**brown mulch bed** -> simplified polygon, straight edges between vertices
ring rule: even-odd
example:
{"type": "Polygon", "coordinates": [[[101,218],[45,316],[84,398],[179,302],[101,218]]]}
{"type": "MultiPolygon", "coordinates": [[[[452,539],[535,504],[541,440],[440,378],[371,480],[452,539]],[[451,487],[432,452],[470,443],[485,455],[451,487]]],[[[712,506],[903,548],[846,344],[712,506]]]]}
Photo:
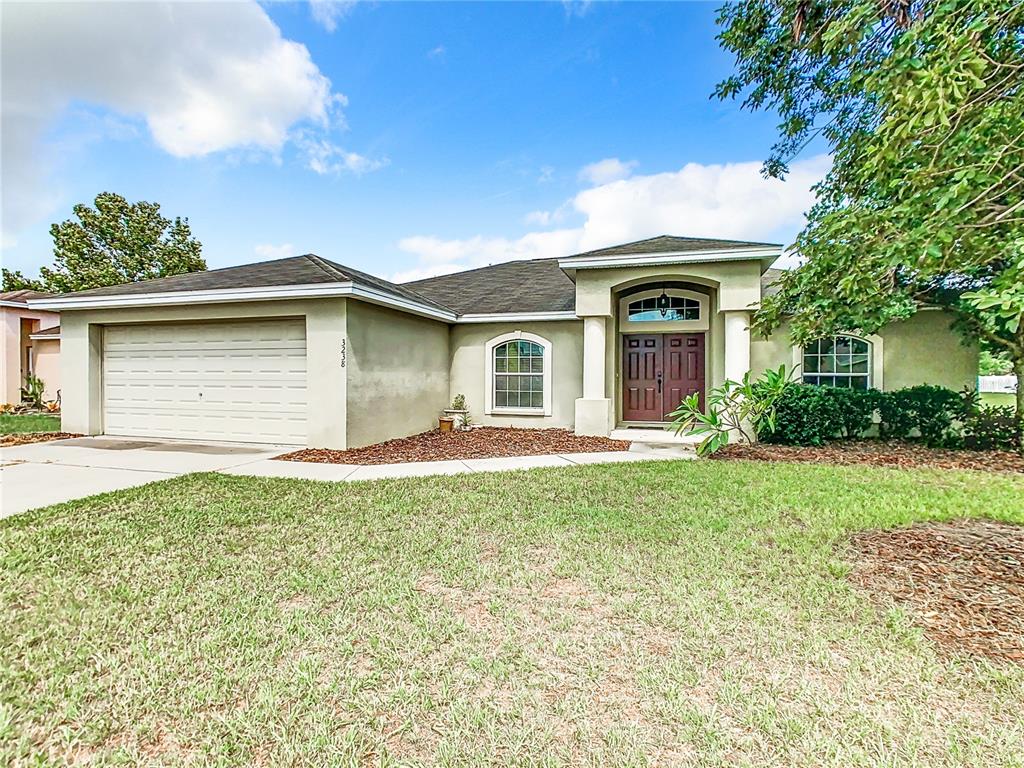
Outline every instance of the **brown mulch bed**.
{"type": "Polygon", "coordinates": [[[815,447],[788,446],[760,443],[753,445],[742,444],[730,445],[712,456],[716,459],[737,459],[842,465],[864,464],[885,467],[909,468],[926,467],[949,469],[967,469],[1002,472],[1024,473],[1024,455],[1007,451],[977,451],[933,449],[917,443],[901,441],[861,440],[836,443],[815,447]]]}
{"type": "Polygon", "coordinates": [[[469,430],[444,433],[436,430],[351,450],[306,449],[275,457],[280,460],[327,463],[372,465],[398,463],[571,453],[619,451],[628,449],[630,443],[606,438],[577,436],[572,431],[563,429],[528,429],[485,427],[477,427],[469,430]]]}
{"type": "Polygon", "coordinates": [[[850,539],[856,559],[850,578],[855,585],[869,591],[875,600],[890,598],[909,612],[930,638],[945,650],[1024,664],[1024,526],[981,520],[962,520],[945,523],[924,523],[897,530],[860,532],[850,539]]]}
{"type": "Polygon", "coordinates": [[[41,432],[37,433],[16,433],[0,435],[0,447],[10,447],[28,444],[64,439],[83,437],[79,434],[59,432],[41,432]]]}

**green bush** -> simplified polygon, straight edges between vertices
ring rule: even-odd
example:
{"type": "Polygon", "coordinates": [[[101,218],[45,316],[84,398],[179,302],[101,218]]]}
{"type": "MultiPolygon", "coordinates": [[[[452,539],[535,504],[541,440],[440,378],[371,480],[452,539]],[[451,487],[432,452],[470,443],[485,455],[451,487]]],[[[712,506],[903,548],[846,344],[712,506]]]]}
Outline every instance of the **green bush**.
{"type": "Polygon", "coordinates": [[[786,389],[778,402],[775,422],[772,429],[766,427],[759,432],[758,437],[765,442],[792,445],[819,445],[845,435],[848,421],[842,415],[841,402],[844,397],[835,393],[845,391],[832,387],[803,384],[794,384],[786,389]]]}
{"type": "Polygon", "coordinates": [[[1019,417],[1012,406],[979,406],[963,420],[963,447],[973,450],[1016,450],[1020,449],[1019,434],[1019,417]]]}
{"type": "Polygon", "coordinates": [[[878,400],[877,405],[881,421],[879,426],[881,437],[900,439],[907,438],[916,429],[922,441],[932,447],[948,446],[955,438],[954,422],[964,414],[964,399],[961,394],[943,387],[930,385],[919,385],[881,394],[878,400]]]}
{"type": "Polygon", "coordinates": [[[763,430],[758,437],[766,442],[795,445],[821,445],[832,440],[864,437],[872,429],[876,412],[879,417],[879,436],[889,439],[905,439],[915,435],[932,447],[956,445],[961,440],[957,425],[966,418],[964,414],[973,410],[970,397],[942,387],[923,385],[886,392],[800,384],[789,387],[779,401],[776,423],[771,431],[763,430]]]}

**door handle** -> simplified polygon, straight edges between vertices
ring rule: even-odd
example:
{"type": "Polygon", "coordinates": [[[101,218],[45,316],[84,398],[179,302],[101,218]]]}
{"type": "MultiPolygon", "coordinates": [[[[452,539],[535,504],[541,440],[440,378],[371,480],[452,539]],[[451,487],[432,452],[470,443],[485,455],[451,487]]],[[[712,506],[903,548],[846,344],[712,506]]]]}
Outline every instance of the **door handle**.
{"type": "Polygon", "coordinates": [[[658,394],[662,394],[662,374],[659,372],[657,375],[657,390],[658,394]]]}

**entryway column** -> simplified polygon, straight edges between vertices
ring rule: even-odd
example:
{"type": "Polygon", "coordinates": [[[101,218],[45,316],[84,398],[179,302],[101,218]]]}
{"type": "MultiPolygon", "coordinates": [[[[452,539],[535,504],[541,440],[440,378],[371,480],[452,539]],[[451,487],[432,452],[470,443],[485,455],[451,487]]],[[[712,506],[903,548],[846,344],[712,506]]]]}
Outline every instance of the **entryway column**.
{"type": "Polygon", "coordinates": [[[603,399],[605,395],[605,352],[606,346],[605,317],[585,317],[584,322],[584,354],[583,377],[583,399],[603,399]]]}
{"type": "Polygon", "coordinates": [[[750,311],[725,311],[725,367],[724,374],[726,379],[739,382],[750,369],[750,311]]]}
{"type": "Polygon", "coordinates": [[[613,416],[612,401],[606,397],[605,379],[606,373],[606,334],[607,318],[603,316],[588,316],[583,318],[583,397],[575,401],[575,432],[579,435],[599,435],[606,436],[611,432],[613,416]]]}

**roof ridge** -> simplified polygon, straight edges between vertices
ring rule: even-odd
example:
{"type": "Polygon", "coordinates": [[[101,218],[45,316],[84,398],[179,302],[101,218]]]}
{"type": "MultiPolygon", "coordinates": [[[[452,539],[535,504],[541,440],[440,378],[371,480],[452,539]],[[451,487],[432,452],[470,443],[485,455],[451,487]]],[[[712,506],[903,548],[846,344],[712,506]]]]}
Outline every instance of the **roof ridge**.
{"type": "Polygon", "coordinates": [[[350,281],[352,276],[346,274],[339,269],[333,263],[326,260],[315,254],[309,253],[302,256],[330,277],[350,281]]]}

